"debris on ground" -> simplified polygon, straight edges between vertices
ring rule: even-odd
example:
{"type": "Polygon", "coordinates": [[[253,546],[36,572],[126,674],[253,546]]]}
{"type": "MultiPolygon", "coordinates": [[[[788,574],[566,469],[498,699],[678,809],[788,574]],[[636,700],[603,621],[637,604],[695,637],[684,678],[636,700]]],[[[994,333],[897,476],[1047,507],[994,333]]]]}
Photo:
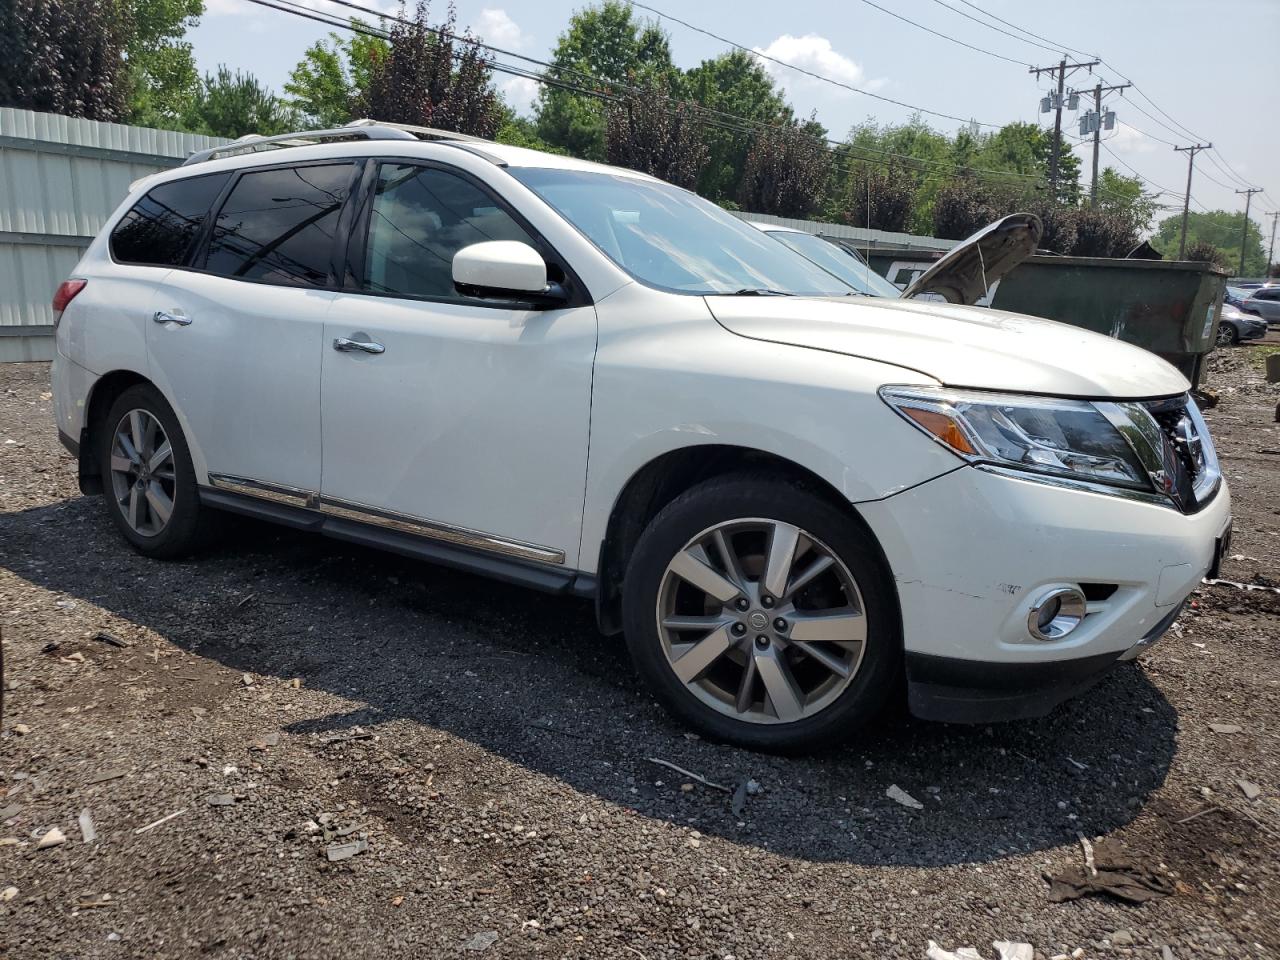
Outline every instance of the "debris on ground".
{"type": "Polygon", "coordinates": [[[919,810],[923,809],[924,805],[894,783],[887,788],[885,793],[886,797],[906,807],[919,810]]]}
{"type": "Polygon", "coordinates": [[[231,806],[236,803],[234,795],[222,793],[224,794],[210,794],[205,797],[205,802],[211,806],[231,806]]]}
{"type": "Polygon", "coordinates": [[[1243,779],[1239,779],[1235,782],[1239,788],[1247,799],[1251,801],[1255,800],[1261,796],[1262,788],[1256,783],[1243,779]]]}
{"type": "Polygon", "coordinates": [[[78,819],[78,823],[82,836],[82,841],[86,844],[91,843],[95,840],[97,836],[90,809],[86,808],[80,812],[78,819]]]}
{"type": "Polygon", "coordinates": [[[1223,723],[1214,722],[1209,724],[1210,729],[1215,733],[1227,735],[1231,734],[1235,734],[1243,732],[1243,728],[1239,724],[1223,723]]]}
{"type": "Polygon", "coordinates": [[[493,946],[498,941],[498,933],[494,930],[480,932],[476,934],[464,944],[464,949],[471,951],[483,951],[493,946]]]}
{"type": "Polygon", "coordinates": [[[735,790],[731,802],[731,811],[735,818],[741,816],[745,809],[748,788],[747,781],[742,781],[735,790]]]}
{"type": "Polygon", "coordinates": [[[86,781],[86,785],[94,785],[120,778],[126,775],[127,771],[121,767],[114,769],[110,769],[98,774],[86,781]]]}
{"type": "Polygon", "coordinates": [[[30,734],[32,729],[29,725],[22,723],[18,723],[13,726],[13,732],[19,736],[25,736],[30,734]]]}
{"type": "Polygon", "coordinates": [[[0,902],[8,902],[16,898],[19,892],[19,888],[11,885],[4,888],[0,893],[0,902]]]}
{"type": "Polygon", "coordinates": [[[678,766],[675,764],[659,758],[650,757],[648,762],[663,766],[688,777],[708,787],[731,795],[733,792],[729,787],[710,781],[698,774],[678,766]]]}
{"type": "Polygon", "coordinates": [[[42,850],[62,845],[66,842],[66,838],[63,832],[56,826],[51,828],[42,835],[39,840],[36,847],[37,850],[42,850]]]}
{"type": "Polygon", "coordinates": [[[368,850],[367,840],[361,839],[355,841],[339,844],[331,844],[326,849],[326,857],[331,862],[338,862],[349,859],[368,850]]]}
{"type": "Polygon", "coordinates": [[[120,649],[129,647],[128,643],[104,631],[100,631],[94,635],[92,639],[120,649]]]}
{"type": "Polygon", "coordinates": [[[149,831],[177,817],[186,812],[185,807],[157,820],[135,830],[135,834],[141,834],[149,831]]]}
{"type": "Polygon", "coordinates": [[[1126,852],[1118,844],[1103,840],[1092,846],[1092,862],[1085,865],[1073,865],[1055,873],[1043,872],[1050,885],[1048,896],[1050,902],[1059,903],[1094,894],[1107,894],[1130,903],[1139,904],[1171,894],[1174,890],[1173,884],[1152,864],[1140,857],[1126,852]]]}
{"type": "MultiPolygon", "coordinates": [[[[942,948],[935,942],[930,939],[926,954],[927,960],[985,960],[974,947],[960,947],[954,952],[942,948]]],[[[997,960],[1034,960],[1034,949],[1030,944],[1018,942],[1002,941],[995,941],[991,944],[997,952],[997,960]]]]}

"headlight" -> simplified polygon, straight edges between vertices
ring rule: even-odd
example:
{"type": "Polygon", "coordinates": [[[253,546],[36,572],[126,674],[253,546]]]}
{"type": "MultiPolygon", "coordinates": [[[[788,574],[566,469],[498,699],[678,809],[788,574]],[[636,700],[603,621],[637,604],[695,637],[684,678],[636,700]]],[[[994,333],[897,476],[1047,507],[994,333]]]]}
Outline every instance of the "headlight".
{"type": "Polygon", "coordinates": [[[1147,491],[1153,489],[1147,471],[1119,429],[1092,403],[1084,401],[913,387],[883,387],[879,395],[911,423],[970,463],[992,465],[1046,476],[1147,491]]]}

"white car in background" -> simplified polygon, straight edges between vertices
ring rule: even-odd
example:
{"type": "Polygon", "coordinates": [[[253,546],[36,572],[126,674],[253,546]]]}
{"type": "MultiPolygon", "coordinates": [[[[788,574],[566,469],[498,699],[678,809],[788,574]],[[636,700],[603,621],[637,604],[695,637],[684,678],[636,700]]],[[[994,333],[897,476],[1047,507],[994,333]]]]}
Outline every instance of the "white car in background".
{"type": "Polygon", "coordinates": [[[635,172],[452,135],[372,126],[231,145],[138,183],[58,292],[54,385],[58,431],[124,539],[147,557],[186,555],[219,510],[230,510],[594,601],[605,633],[624,631],[639,674],[672,712],[704,735],[758,749],[799,750],[847,737],[905,687],[911,709],[924,718],[972,722],[1041,715],[1162,635],[1223,550],[1231,509],[1211,440],[1181,373],[1147,351],[1063,324],[961,305],[1037,246],[1039,221],[1014,215],[945,257],[898,299],[871,297],[697,196],[635,172]],[[940,293],[950,304],[911,300],[916,292],[940,293]]]}

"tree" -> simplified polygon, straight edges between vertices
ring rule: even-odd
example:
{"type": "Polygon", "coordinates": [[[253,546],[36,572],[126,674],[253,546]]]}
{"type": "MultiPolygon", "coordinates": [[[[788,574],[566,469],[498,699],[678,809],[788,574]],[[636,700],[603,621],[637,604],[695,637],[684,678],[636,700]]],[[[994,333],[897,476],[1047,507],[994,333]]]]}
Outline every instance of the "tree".
{"type": "Polygon", "coordinates": [[[637,91],[609,104],[606,114],[606,155],[609,163],[641,171],[687,189],[694,187],[707,160],[708,148],[702,137],[699,117],[691,103],[672,103],[669,81],[660,76],[647,82],[637,91]]]}
{"type": "Polygon", "coordinates": [[[406,15],[402,1],[400,18],[389,30],[386,52],[372,56],[367,86],[356,99],[357,110],[364,116],[383,121],[429,126],[481,137],[493,137],[503,117],[502,102],[492,85],[490,59],[471,41],[469,30],[456,40],[456,12],[451,4],[444,25],[438,30],[429,24],[426,0],[419,0],[411,17],[406,15]]]}
{"type": "Polygon", "coordinates": [[[175,124],[199,85],[199,78],[190,44],[183,39],[187,29],[196,25],[204,9],[203,0],[122,0],[122,4],[131,10],[132,31],[126,47],[130,87],[128,117],[130,123],[149,126],[170,127],[175,124]]]}
{"type": "Polygon", "coordinates": [[[1104,167],[1099,176],[1098,210],[1116,214],[1128,222],[1135,234],[1141,235],[1149,230],[1158,206],[1157,195],[1148,193],[1144,190],[1143,183],[1139,178],[1121,174],[1111,167],[1104,167]]]}
{"type": "Polygon", "coordinates": [[[621,91],[632,82],[647,82],[662,76],[679,79],[671,59],[667,36],[656,24],[635,22],[630,5],[614,0],[579,11],[571,17],[568,28],[558,38],[551,69],[547,71],[548,81],[540,90],[536,117],[537,133],[545,142],[563,148],[573,155],[599,161],[605,160],[605,112],[602,99],[621,91]],[[566,87],[586,87],[590,93],[579,93],[566,87]]]}
{"type": "Polygon", "coordinates": [[[742,209],[752,212],[799,218],[807,217],[822,201],[831,162],[831,154],[823,138],[825,132],[812,117],[806,124],[792,123],[761,128],[753,135],[738,193],[738,201],[742,209]]]}
{"type": "MultiPolygon", "coordinates": [[[[793,113],[769,75],[753,55],[736,50],[703,62],[685,74],[684,85],[687,97],[709,110],[741,117],[749,121],[774,125],[792,120],[793,113]]],[[[736,197],[750,143],[750,135],[716,125],[716,116],[708,112],[703,135],[708,147],[708,158],[698,179],[697,190],[701,195],[717,202],[736,197]]]]}
{"type": "Polygon", "coordinates": [[[939,238],[961,240],[1004,216],[1013,203],[1014,196],[1007,186],[979,179],[971,174],[963,174],[945,182],[938,191],[933,208],[933,235],[939,238]]]}
{"type": "Polygon", "coordinates": [[[289,105],[305,118],[308,124],[323,128],[339,126],[355,119],[354,110],[369,87],[374,63],[387,56],[389,48],[386,40],[372,34],[373,28],[356,18],[350,21],[354,32],[348,39],[331,32],[327,41],[319,41],[306,50],[301,61],[294,67],[284,88],[289,97],[289,105]]]}
{"type": "Polygon", "coordinates": [[[900,165],[890,160],[887,165],[879,162],[864,162],[853,167],[843,181],[843,193],[834,202],[837,217],[843,222],[853,226],[896,232],[906,231],[914,209],[915,195],[914,178],[902,170],[900,165]]]}
{"type": "Polygon", "coordinates": [[[1199,240],[1194,244],[1189,246],[1186,251],[1184,259],[1188,261],[1209,263],[1225,271],[1231,271],[1230,262],[1226,253],[1208,241],[1199,240]]]}
{"type": "Polygon", "coordinates": [[[0,0],[0,105],[106,121],[122,120],[126,110],[129,86],[124,50],[132,28],[129,10],[98,0],[0,0]]]}
{"type": "Polygon", "coordinates": [[[1141,236],[1126,213],[1114,210],[1082,208],[1076,212],[1076,241],[1069,253],[1078,256],[1107,257],[1124,257],[1138,245],[1141,236]]]}
{"type": "Polygon", "coordinates": [[[264,87],[250,74],[234,73],[222,64],[215,75],[206,75],[185,108],[181,120],[187,130],[212,136],[236,138],[249,134],[273,135],[287,132],[297,126],[296,118],[285,103],[264,87]]]}
{"type": "MultiPolygon", "coordinates": [[[[1267,268],[1267,252],[1260,227],[1251,219],[1245,224],[1243,212],[1216,210],[1202,213],[1191,212],[1188,217],[1187,244],[1188,251],[1203,242],[1217,248],[1232,271],[1238,269],[1242,227],[1247,230],[1244,276],[1263,276],[1267,268]]],[[[1177,257],[1181,226],[1181,213],[1162,220],[1151,243],[1169,258],[1177,257]]]]}

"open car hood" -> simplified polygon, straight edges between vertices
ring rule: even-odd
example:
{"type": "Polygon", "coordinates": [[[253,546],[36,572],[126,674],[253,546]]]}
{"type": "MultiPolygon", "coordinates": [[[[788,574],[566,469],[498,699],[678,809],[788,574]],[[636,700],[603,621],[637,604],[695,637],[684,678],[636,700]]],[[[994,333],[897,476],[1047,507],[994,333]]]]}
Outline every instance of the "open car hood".
{"type": "Polygon", "coordinates": [[[938,294],[950,303],[972,305],[985,295],[990,286],[1035,252],[1042,236],[1043,227],[1039,218],[1032,214],[1017,212],[991,224],[969,237],[935,263],[903,291],[903,298],[911,298],[926,293],[938,294]]]}

